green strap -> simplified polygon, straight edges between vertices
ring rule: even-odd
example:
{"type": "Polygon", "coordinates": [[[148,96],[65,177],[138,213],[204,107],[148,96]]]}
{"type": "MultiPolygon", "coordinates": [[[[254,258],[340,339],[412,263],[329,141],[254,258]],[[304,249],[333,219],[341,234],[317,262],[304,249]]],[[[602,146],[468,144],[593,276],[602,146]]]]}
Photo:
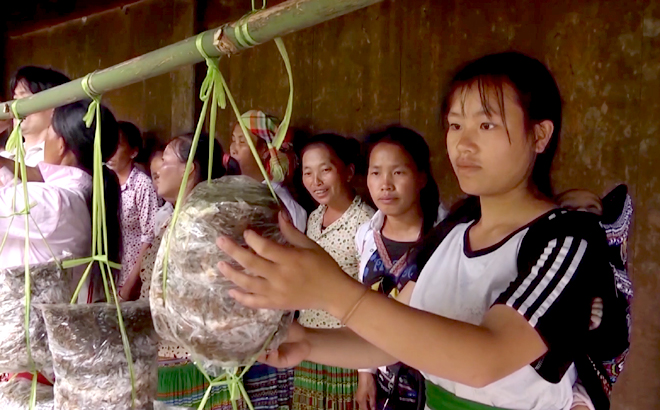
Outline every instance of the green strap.
{"type": "Polygon", "coordinates": [[[108,236],[105,201],[103,178],[101,119],[101,96],[92,89],[91,78],[94,73],[90,73],[81,82],[82,88],[92,101],[83,120],[88,128],[96,121],[94,144],[93,162],[92,227],[92,250],[91,257],[68,261],[62,264],[67,268],[87,264],[85,271],[74,293],[71,304],[75,304],[79,293],[90,273],[94,262],[98,262],[103,282],[106,299],[108,303],[115,303],[122,342],[128,366],[131,383],[132,407],[135,407],[137,397],[136,384],[133,360],[123,318],[111,269],[121,269],[121,265],[109,260],[108,236]]]}
{"type": "Polygon", "coordinates": [[[439,386],[434,384],[426,379],[426,406],[432,410],[507,410],[505,409],[491,406],[461,398],[439,386]]]}

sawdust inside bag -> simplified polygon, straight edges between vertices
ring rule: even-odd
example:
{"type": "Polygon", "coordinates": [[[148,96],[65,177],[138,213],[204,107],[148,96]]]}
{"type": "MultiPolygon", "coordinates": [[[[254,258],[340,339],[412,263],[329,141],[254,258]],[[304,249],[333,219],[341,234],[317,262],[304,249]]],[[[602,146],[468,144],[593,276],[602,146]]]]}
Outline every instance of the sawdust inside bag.
{"type": "Polygon", "coordinates": [[[209,369],[233,367],[247,365],[253,357],[259,353],[271,337],[277,332],[269,345],[272,349],[281,342],[292,319],[291,312],[267,309],[254,309],[243,306],[230,297],[228,291],[237,287],[219,272],[217,265],[221,260],[227,262],[237,269],[243,269],[216,247],[216,239],[221,235],[229,237],[241,245],[246,246],[243,236],[245,230],[250,229],[270,239],[285,243],[278,224],[279,207],[266,185],[244,176],[228,176],[215,180],[198,184],[182,206],[176,226],[169,226],[172,236],[169,250],[166,295],[163,299],[163,261],[167,244],[167,232],[159,250],[154,269],[150,291],[150,301],[156,330],[162,338],[174,342],[189,351],[209,369]]]}
{"type": "MultiPolygon", "coordinates": [[[[10,268],[0,269],[0,372],[14,373],[31,371],[32,367],[28,356],[25,332],[25,266],[10,268]]],[[[31,304],[49,304],[68,303],[73,296],[71,270],[62,270],[55,262],[41,264],[30,265],[31,288],[31,304]]],[[[30,312],[29,328],[31,353],[35,368],[47,377],[52,378],[52,361],[44,322],[40,312],[32,308],[30,312]]]]}
{"type": "Polygon", "coordinates": [[[49,337],[55,375],[55,408],[59,410],[115,410],[119,409],[152,410],[157,391],[158,377],[157,351],[158,341],[154,330],[148,303],[144,301],[121,303],[121,309],[134,364],[136,401],[132,408],[132,385],[121,336],[115,305],[103,303],[82,305],[43,305],[37,306],[43,313],[49,337]]]}
{"type": "MultiPolygon", "coordinates": [[[[0,383],[0,409],[5,410],[28,410],[31,390],[32,381],[20,378],[16,378],[7,382],[0,383]]],[[[54,410],[53,387],[42,384],[37,384],[36,395],[36,403],[33,410],[54,410]]]]}

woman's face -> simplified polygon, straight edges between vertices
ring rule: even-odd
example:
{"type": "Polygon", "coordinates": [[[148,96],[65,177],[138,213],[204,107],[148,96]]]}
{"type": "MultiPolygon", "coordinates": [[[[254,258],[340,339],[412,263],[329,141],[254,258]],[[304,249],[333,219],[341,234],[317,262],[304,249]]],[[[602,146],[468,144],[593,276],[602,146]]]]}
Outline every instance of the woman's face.
{"type": "Polygon", "coordinates": [[[398,145],[385,142],[376,145],[372,150],[369,159],[367,183],[371,197],[378,209],[388,216],[400,216],[420,207],[419,200],[420,192],[426,183],[426,176],[418,171],[416,166],[409,154],[398,145]]]}
{"type": "Polygon", "coordinates": [[[116,172],[121,172],[125,170],[130,169],[133,167],[134,160],[138,153],[137,149],[130,147],[123,132],[119,132],[119,143],[115,153],[107,162],[107,167],[116,172]]]}
{"type": "Polygon", "coordinates": [[[513,88],[505,84],[503,88],[504,109],[506,124],[502,118],[496,93],[492,90],[487,96],[490,117],[484,110],[478,88],[474,87],[457,90],[450,105],[450,110],[447,118],[449,126],[446,136],[447,151],[461,188],[467,194],[479,196],[491,196],[504,194],[520,187],[527,188],[537,153],[543,151],[549,140],[538,143],[526,130],[524,113],[518,101],[517,96],[513,88]]]}
{"type": "Polygon", "coordinates": [[[159,173],[162,167],[163,163],[163,152],[157,152],[152,158],[150,165],[150,172],[152,180],[154,187],[158,190],[159,173]]]}
{"type": "Polygon", "coordinates": [[[177,146],[172,143],[170,143],[163,152],[162,165],[158,173],[158,182],[156,188],[159,196],[168,202],[174,204],[176,201],[186,168],[186,163],[180,160],[174,150],[177,146]]]}
{"type": "MultiPolygon", "coordinates": [[[[259,172],[258,165],[250,150],[248,143],[240,125],[237,124],[233,130],[231,139],[230,152],[231,157],[237,161],[241,169],[241,173],[244,175],[259,172]]],[[[256,146],[257,142],[253,137],[252,141],[256,146]]]]}
{"type": "Polygon", "coordinates": [[[351,169],[346,167],[340,159],[323,144],[316,144],[305,150],[302,160],[303,174],[302,178],[304,186],[317,203],[325,205],[331,205],[334,201],[347,197],[350,190],[348,185],[353,175],[351,169]]]}
{"type": "MultiPolygon", "coordinates": [[[[21,125],[21,131],[24,137],[28,139],[33,136],[38,136],[49,128],[51,124],[53,113],[53,109],[47,110],[27,115],[24,119],[21,125]]],[[[29,97],[33,95],[29,88],[27,83],[23,80],[22,80],[17,83],[13,96],[13,99],[19,99],[29,97]]],[[[14,119],[14,126],[17,126],[18,121],[14,119]]]]}

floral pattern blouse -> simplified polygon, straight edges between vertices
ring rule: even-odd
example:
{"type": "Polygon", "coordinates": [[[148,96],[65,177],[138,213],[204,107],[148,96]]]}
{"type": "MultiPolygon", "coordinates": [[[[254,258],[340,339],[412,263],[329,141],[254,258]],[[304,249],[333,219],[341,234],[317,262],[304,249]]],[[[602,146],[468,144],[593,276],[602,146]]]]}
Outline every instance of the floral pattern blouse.
{"type": "MultiPolygon", "coordinates": [[[[355,244],[355,236],[358,229],[362,224],[370,221],[375,211],[357,195],[350,206],[341,217],[324,229],[322,225],[327,206],[322,205],[310,214],[307,225],[307,236],[319,244],[325,251],[329,253],[344,271],[348,275],[357,280],[359,276],[359,256],[355,244]]],[[[302,310],[298,320],[301,325],[311,328],[341,328],[340,320],[321,310],[302,310]]]]}

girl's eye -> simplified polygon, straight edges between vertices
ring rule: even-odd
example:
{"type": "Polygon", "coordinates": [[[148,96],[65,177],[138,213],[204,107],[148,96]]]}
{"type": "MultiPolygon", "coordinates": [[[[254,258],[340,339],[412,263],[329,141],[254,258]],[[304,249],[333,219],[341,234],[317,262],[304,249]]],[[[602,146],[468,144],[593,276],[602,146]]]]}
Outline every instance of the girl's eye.
{"type": "Polygon", "coordinates": [[[303,176],[309,176],[312,174],[310,172],[307,172],[303,173],[303,176]]]}
{"type": "Polygon", "coordinates": [[[323,168],[323,172],[327,173],[331,171],[330,170],[329,168],[325,168],[324,170],[323,168]]]}
{"type": "Polygon", "coordinates": [[[495,124],[491,123],[482,123],[481,125],[481,129],[486,130],[491,130],[495,128],[495,124]]]}
{"type": "Polygon", "coordinates": [[[372,171],[371,170],[370,175],[374,175],[374,176],[378,175],[378,171],[372,171]]]}
{"type": "Polygon", "coordinates": [[[460,130],[460,125],[455,123],[453,123],[449,125],[450,130],[454,130],[455,131],[460,130]]]}

